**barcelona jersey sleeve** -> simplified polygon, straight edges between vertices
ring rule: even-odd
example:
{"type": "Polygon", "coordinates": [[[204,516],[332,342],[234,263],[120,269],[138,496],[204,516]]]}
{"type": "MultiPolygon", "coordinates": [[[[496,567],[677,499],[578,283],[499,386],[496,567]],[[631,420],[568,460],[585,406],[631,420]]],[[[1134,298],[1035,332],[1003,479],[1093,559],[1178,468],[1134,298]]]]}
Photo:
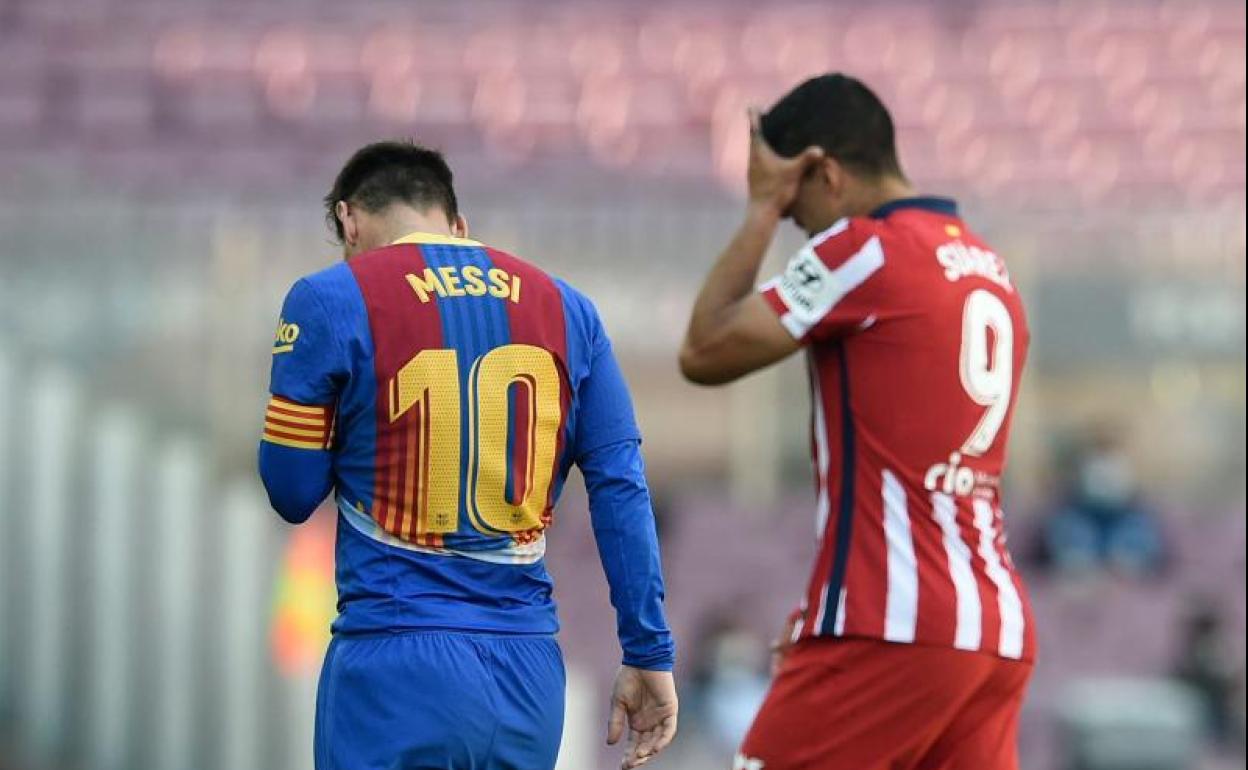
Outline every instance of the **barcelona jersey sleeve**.
{"type": "Polygon", "coordinates": [[[299,404],[332,405],[337,398],[341,383],[348,373],[348,364],[325,305],[310,282],[304,279],[294,284],[284,302],[273,345],[270,391],[276,396],[299,404]]]}
{"type": "Polygon", "coordinates": [[[663,608],[665,591],[654,517],[640,446],[641,439],[627,385],[602,324],[590,306],[589,372],[579,387],[574,453],[588,492],[591,521],[601,561],[608,581],[611,601],[617,613],[617,635],[623,651],[623,664],[649,670],[672,670],[676,650],[663,608]]]}
{"type": "Polygon", "coordinates": [[[336,402],[347,364],[325,308],[309,281],[302,280],[293,286],[285,300],[272,345],[271,394],[266,410],[259,459],[260,473],[273,506],[288,522],[304,521],[332,488],[332,445],[336,402]]]}
{"type": "Polygon", "coordinates": [[[623,441],[640,441],[641,435],[636,423],[633,407],[624,377],[615,358],[611,343],[596,313],[593,317],[589,355],[590,363],[589,375],[581,384],[578,396],[579,404],[574,442],[574,450],[578,458],[585,456],[598,448],[623,441]]]}

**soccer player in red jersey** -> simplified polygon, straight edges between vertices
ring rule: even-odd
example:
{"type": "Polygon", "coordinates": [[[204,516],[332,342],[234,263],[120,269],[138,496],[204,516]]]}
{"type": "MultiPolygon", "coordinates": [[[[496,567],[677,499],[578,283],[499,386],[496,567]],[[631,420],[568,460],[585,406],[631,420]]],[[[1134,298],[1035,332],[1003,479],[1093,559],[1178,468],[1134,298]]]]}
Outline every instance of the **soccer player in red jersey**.
{"type": "Polygon", "coordinates": [[[1002,260],[970,230],[951,199],[917,196],[899,165],[891,116],[874,93],[854,78],[832,73],[800,84],[764,115],[751,114],[749,200],[744,221],[706,279],[693,311],[679,361],[686,378],[702,384],[723,384],[806,348],[813,402],[812,441],[817,490],[818,554],[807,589],[779,646],[774,684],[736,759],[736,770],[1006,770],[1017,768],[1016,727],[1036,648],[1026,593],[1005,546],[1000,491],[1010,427],[1029,339],[1023,305],[1002,260]],[[789,217],[812,237],[778,277],[755,288],[761,262],[781,220],[789,217]]]}

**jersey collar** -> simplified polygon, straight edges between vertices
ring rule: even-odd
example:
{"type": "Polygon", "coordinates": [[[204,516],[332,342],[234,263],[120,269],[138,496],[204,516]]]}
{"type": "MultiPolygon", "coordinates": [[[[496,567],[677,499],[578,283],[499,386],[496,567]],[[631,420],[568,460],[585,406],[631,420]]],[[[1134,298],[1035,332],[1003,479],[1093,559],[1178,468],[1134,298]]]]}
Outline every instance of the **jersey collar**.
{"type": "Polygon", "coordinates": [[[958,205],[953,199],[935,196],[916,196],[892,201],[877,208],[869,214],[870,218],[883,219],[897,211],[907,209],[918,209],[945,216],[958,217],[958,205]]]}
{"type": "Polygon", "coordinates": [[[446,235],[422,232],[412,232],[394,241],[390,245],[408,244],[429,245],[451,245],[481,247],[481,243],[477,241],[446,235]]]}

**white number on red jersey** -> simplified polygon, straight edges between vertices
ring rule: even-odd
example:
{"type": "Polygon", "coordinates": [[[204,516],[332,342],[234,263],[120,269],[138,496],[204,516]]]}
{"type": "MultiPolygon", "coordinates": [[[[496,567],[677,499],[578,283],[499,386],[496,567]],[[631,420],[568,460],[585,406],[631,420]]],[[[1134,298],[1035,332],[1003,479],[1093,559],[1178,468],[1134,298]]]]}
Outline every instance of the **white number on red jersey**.
{"type": "Polygon", "coordinates": [[[992,446],[1009,410],[1013,383],[1013,324],[1008,308],[997,296],[987,290],[977,289],[969,295],[964,307],[960,372],[962,385],[970,398],[976,403],[988,408],[975,429],[963,444],[962,453],[973,456],[982,455],[992,446]]]}

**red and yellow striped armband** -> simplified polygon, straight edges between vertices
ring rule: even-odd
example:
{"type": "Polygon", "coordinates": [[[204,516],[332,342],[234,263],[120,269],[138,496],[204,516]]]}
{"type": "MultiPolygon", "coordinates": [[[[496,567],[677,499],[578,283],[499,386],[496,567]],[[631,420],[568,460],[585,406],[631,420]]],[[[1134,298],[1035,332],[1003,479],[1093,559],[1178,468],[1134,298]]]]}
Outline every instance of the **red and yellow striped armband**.
{"type": "Polygon", "coordinates": [[[277,396],[272,396],[266,408],[263,440],[278,445],[303,449],[324,450],[332,447],[334,422],[334,409],[330,406],[319,406],[299,404],[277,396]]]}

